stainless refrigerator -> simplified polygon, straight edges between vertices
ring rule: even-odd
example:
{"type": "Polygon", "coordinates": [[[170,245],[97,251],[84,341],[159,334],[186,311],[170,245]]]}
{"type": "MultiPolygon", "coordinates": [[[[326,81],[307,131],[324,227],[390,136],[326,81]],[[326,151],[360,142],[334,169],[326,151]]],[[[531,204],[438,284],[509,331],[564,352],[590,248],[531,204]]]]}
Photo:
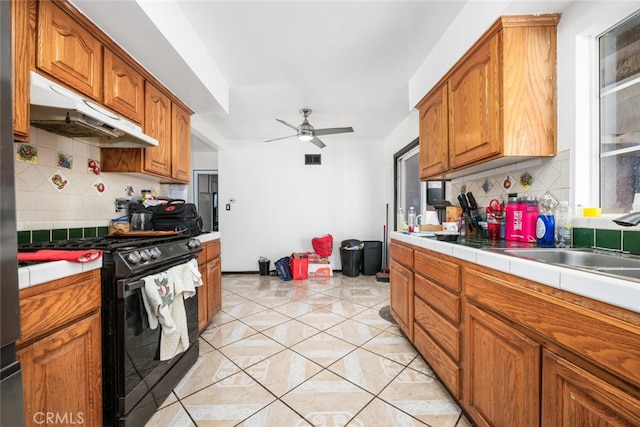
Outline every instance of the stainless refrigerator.
{"type": "Polygon", "coordinates": [[[203,230],[210,231],[219,231],[218,224],[218,178],[217,174],[197,174],[197,187],[198,191],[197,196],[197,206],[199,215],[202,217],[203,223],[203,230]]]}
{"type": "Polygon", "coordinates": [[[20,364],[16,359],[16,341],[20,335],[16,216],[15,187],[14,183],[13,116],[12,79],[10,1],[0,1],[0,243],[0,345],[0,398],[1,402],[0,413],[0,426],[24,426],[22,375],[20,364]]]}

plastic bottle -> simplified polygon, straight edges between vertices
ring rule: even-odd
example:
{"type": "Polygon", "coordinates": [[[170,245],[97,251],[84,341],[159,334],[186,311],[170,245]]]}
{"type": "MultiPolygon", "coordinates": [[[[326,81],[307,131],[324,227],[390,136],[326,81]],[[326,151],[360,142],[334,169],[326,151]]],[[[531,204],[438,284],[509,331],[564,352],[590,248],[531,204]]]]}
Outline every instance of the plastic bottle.
{"type": "Polygon", "coordinates": [[[409,210],[407,216],[408,226],[408,230],[410,233],[414,232],[416,225],[416,214],[414,208],[415,207],[409,207],[409,210]]]}
{"type": "Polygon", "coordinates": [[[403,231],[404,225],[404,215],[402,207],[399,207],[398,210],[396,220],[396,231],[400,233],[404,232],[403,231]]]}
{"type": "Polygon", "coordinates": [[[534,197],[530,196],[523,202],[523,225],[522,230],[523,230],[521,242],[536,243],[537,239],[537,235],[536,226],[539,213],[538,202],[534,197]]]}
{"type": "Polygon", "coordinates": [[[555,221],[552,209],[552,199],[546,195],[540,200],[539,207],[539,212],[536,224],[536,245],[542,247],[553,247],[555,242],[555,221]]]}
{"type": "Polygon", "coordinates": [[[568,201],[561,201],[556,210],[556,222],[555,245],[560,248],[571,247],[571,219],[568,201]]]}
{"type": "Polygon", "coordinates": [[[520,241],[523,236],[522,230],[523,224],[523,211],[521,202],[518,198],[516,193],[510,193],[508,196],[508,203],[506,209],[505,240],[514,241],[520,241]]]}

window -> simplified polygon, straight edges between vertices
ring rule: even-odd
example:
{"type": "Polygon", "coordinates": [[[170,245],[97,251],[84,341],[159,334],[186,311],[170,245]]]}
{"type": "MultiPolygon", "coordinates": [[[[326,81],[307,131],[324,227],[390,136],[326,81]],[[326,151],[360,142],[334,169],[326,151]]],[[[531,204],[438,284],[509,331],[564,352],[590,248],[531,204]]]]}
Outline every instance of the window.
{"type": "Polygon", "coordinates": [[[598,37],[599,60],[599,75],[600,157],[600,202],[603,213],[623,213],[632,210],[640,210],[640,11],[598,37]]]}
{"type": "Polygon", "coordinates": [[[396,215],[393,216],[395,225],[394,230],[398,230],[398,222],[397,215],[399,208],[402,208],[404,221],[406,221],[409,207],[414,207],[417,216],[426,208],[426,183],[420,181],[419,174],[419,151],[418,138],[406,147],[394,155],[395,163],[395,211],[396,215]]]}

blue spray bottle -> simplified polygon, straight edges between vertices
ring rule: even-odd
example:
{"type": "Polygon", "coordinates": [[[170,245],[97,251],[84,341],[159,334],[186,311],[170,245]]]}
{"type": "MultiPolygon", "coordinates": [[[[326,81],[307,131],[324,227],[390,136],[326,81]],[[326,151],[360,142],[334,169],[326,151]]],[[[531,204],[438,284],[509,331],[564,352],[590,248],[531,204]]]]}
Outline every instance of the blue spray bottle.
{"type": "Polygon", "coordinates": [[[538,206],[539,212],[536,224],[536,245],[542,247],[554,247],[555,239],[555,219],[552,210],[552,200],[546,193],[541,199],[538,206]]]}

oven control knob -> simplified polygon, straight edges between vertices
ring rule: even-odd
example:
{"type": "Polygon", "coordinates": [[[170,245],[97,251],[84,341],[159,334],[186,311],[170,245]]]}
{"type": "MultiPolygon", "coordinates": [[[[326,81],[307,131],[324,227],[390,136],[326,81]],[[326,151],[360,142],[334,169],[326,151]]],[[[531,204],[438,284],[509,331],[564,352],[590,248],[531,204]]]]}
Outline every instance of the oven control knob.
{"type": "Polygon", "coordinates": [[[127,260],[133,264],[136,264],[140,262],[141,258],[138,252],[132,252],[127,255],[127,260]]]}
{"type": "Polygon", "coordinates": [[[190,249],[194,249],[199,247],[201,246],[201,242],[197,239],[192,239],[187,243],[187,247],[190,249]]]}
{"type": "Polygon", "coordinates": [[[161,252],[159,248],[155,247],[150,249],[151,258],[156,259],[154,258],[158,258],[161,254],[161,252]]]}
{"type": "Polygon", "coordinates": [[[150,250],[149,249],[145,249],[140,251],[140,256],[143,261],[147,261],[151,259],[152,255],[150,250]]]}

